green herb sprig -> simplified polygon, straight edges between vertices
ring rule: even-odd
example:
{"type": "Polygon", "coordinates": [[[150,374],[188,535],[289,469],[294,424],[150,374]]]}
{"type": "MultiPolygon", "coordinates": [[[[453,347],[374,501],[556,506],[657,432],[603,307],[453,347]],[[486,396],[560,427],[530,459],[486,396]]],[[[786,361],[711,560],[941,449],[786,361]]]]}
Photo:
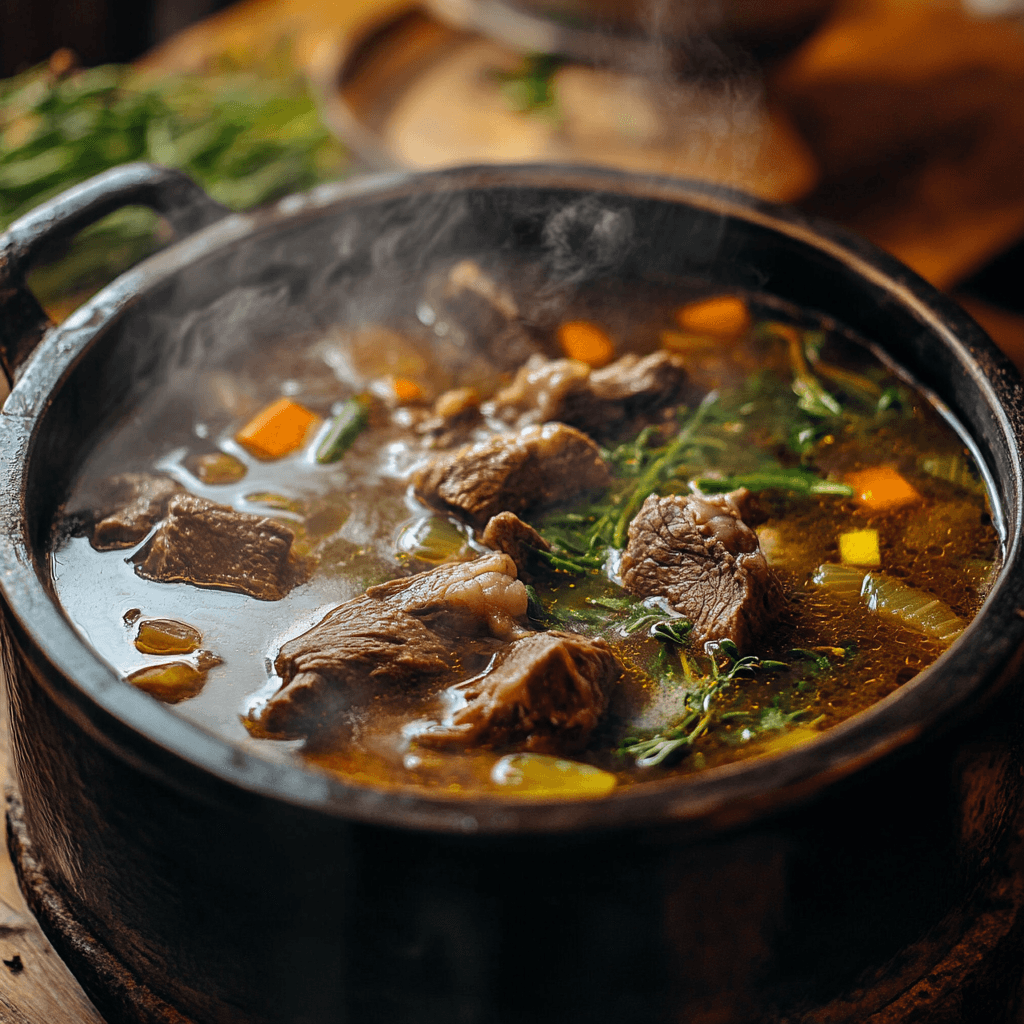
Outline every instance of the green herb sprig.
{"type": "Polygon", "coordinates": [[[705,671],[693,656],[682,654],[679,660],[683,670],[685,688],[683,716],[674,726],[647,739],[625,738],[619,746],[619,752],[633,757],[638,768],[656,767],[676,758],[691,749],[698,739],[705,734],[717,714],[716,699],[741,676],[753,676],[758,670],[785,667],[783,663],[763,660],[755,656],[740,657],[736,645],[727,639],[706,646],[709,656],[705,671]]]}

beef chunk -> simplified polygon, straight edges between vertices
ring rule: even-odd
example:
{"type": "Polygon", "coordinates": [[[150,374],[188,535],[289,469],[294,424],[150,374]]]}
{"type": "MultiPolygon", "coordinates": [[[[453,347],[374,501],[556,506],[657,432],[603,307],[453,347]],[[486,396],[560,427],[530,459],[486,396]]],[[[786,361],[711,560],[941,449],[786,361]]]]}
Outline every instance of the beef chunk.
{"type": "Polygon", "coordinates": [[[628,353],[604,368],[593,370],[584,363],[568,359],[550,360],[536,354],[523,365],[510,385],[501,391],[483,409],[488,416],[519,426],[555,420],[574,426],[595,437],[606,438],[624,432],[628,426],[636,426],[639,418],[692,398],[683,358],[678,354],[661,351],[642,357],[628,353]]]}
{"type": "Polygon", "coordinates": [[[102,551],[132,547],[139,543],[163,515],[172,496],[183,493],[183,488],[171,478],[143,473],[124,473],[110,478],[103,483],[100,495],[100,505],[90,535],[90,543],[96,549],[102,551]]]}
{"type": "Polygon", "coordinates": [[[288,738],[310,735],[337,726],[339,716],[354,705],[364,704],[383,687],[406,686],[460,669],[472,671],[482,668],[506,640],[523,635],[528,596],[508,555],[494,553],[468,563],[447,564],[409,578],[401,578],[369,589],[365,594],[336,607],[313,628],[282,646],[274,667],[284,683],[266,705],[257,723],[261,732],[271,737],[288,738]]]}
{"type": "Polygon", "coordinates": [[[466,259],[453,266],[446,278],[440,300],[440,309],[445,319],[473,350],[486,353],[491,364],[503,369],[519,366],[539,348],[538,341],[520,315],[520,310],[510,289],[472,260],[466,259]]]}
{"type": "Polygon", "coordinates": [[[611,476],[596,444],[580,431],[560,423],[547,423],[542,426],[527,427],[515,434],[501,435],[436,457],[414,476],[415,495],[428,505],[457,515],[479,528],[503,510],[521,513],[571,498],[583,492],[608,486],[611,476]]]}
{"type": "Polygon", "coordinates": [[[737,503],[743,495],[648,497],[630,525],[628,545],[622,557],[620,570],[624,588],[638,597],[662,596],[694,625],[693,636],[700,643],[728,638],[745,650],[777,612],[782,594],[752,529],[742,521],[737,503]]]}
{"type": "Polygon", "coordinates": [[[199,497],[186,494],[173,497],[168,504],[166,518],[149,541],[132,559],[138,576],[162,582],[180,582],[241,592],[262,600],[280,600],[293,587],[308,578],[310,566],[307,561],[293,557],[291,550],[294,534],[289,528],[272,519],[244,513],[199,497]]]}
{"type": "Polygon", "coordinates": [[[622,667],[605,641],[588,639],[575,634],[554,631],[534,634],[509,644],[494,668],[471,682],[458,687],[468,703],[453,715],[450,724],[430,729],[416,736],[419,743],[434,746],[516,746],[527,750],[552,753],[566,752],[583,748],[606,710],[612,688],[622,673],[622,667]]]}
{"type": "Polygon", "coordinates": [[[515,563],[519,579],[529,583],[538,569],[538,551],[549,551],[551,546],[539,533],[513,513],[506,511],[500,513],[489,520],[480,538],[481,542],[489,547],[509,555],[515,563]]]}

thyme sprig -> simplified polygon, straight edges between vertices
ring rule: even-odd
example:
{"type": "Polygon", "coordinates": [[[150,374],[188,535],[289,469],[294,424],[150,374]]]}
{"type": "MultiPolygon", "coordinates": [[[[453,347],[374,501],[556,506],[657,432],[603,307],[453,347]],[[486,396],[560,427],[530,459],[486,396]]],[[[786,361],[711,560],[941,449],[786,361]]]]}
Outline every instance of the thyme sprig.
{"type": "Polygon", "coordinates": [[[638,768],[654,767],[672,760],[691,749],[697,740],[706,733],[718,713],[715,703],[717,698],[741,676],[753,676],[758,670],[785,667],[784,663],[763,660],[756,656],[741,657],[734,643],[730,639],[704,645],[709,657],[705,672],[695,657],[682,652],[680,662],[684,677],[684,713],[674,726],[647,739],[625,738],[619,746],[619,752],[633,757],[638,768]]]}

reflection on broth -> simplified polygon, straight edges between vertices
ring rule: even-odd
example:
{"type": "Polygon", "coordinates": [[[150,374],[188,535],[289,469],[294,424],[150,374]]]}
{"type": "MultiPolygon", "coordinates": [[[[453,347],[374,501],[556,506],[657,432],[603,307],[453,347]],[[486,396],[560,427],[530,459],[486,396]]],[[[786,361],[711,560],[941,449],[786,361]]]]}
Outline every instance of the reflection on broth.
{"type": "Polygon", "coordinates": [[[438,323],[436,311],[419,309],[415,320],[296,340],[219,367],[103,438],[75,484],[52,553],[54,578],[66,612],[95,648],[135,684],[225,738],[270,757],[299,758],[364,785],[516,799],[576,799],[792,748],[889,695],[938,657],[976,614],[997,567],[999,546],[978,472],[961,439],[915,388],[851,339],[730,294],[689,299],[654,289],[586,297],[557,324],[524,330],[510,295],[465,261],[451,271],[447,290],[515,348],[518,368],[469,357],[453,368],[424,338],[438,323]]]}

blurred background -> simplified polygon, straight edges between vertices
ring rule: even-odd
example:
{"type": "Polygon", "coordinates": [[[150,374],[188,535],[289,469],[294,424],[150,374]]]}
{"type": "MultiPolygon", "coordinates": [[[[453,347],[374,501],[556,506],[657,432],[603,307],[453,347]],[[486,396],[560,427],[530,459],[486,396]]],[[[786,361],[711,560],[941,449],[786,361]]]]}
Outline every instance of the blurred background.
{"type": "MultiPolygon", "coordinates": [[[[53,0],[0,0],[0,228],[60,189],[114,164],[141,158],[184,168],[222,201],[241,210],[325,181],[382,168],[433,167],[472,162],[547,160],[590,163],[722,182],[844,224],[882,246],[965,304],[1020,366],[1024,362],[1024,52],[1023,0],[499,0],[53,0]]],[[[34,272],[32,284],[57,320],[119,271],[170,238],[165,226],[141,210],[127,210],[93,228],[34,272]]]]}

